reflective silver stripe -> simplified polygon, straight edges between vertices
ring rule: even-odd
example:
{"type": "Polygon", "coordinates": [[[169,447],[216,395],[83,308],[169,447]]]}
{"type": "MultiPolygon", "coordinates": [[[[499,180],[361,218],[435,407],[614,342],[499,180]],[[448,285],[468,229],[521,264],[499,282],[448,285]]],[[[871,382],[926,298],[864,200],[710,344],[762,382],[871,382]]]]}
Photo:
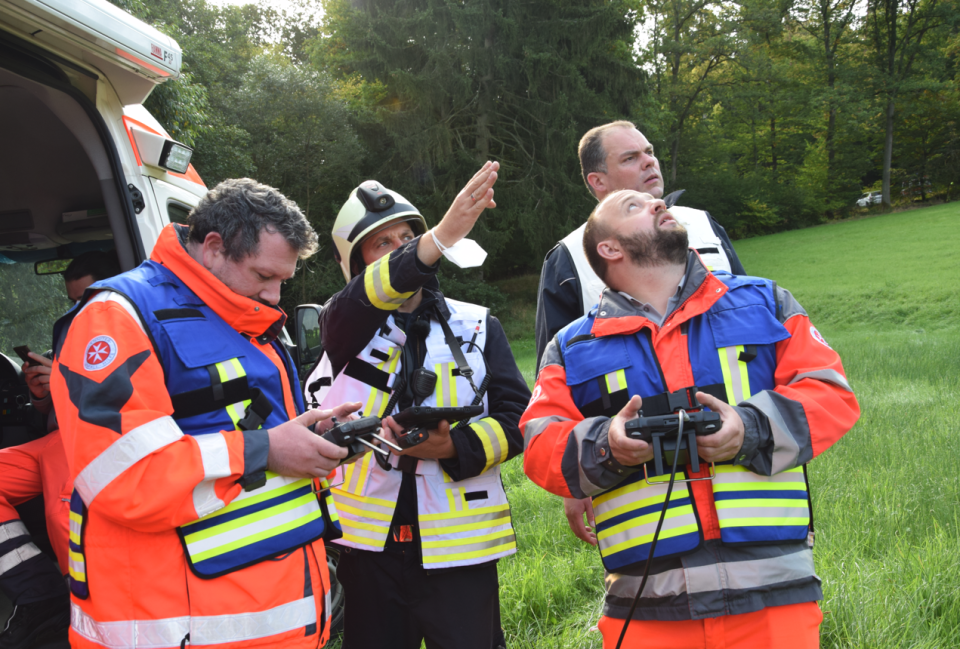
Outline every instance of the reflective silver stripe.
{"type": "Polygon", "coordinates": [[[191,632],[189,616],[152,620],[143,620],[99,622],[87,614],[75,603],[71,601],[71,628],[78,634],[88,640],[112,649],[157,649],[173,647],[179,647],[186,635],[191,632]]]}
{"type": "Polygon", "coordinates": [[[0,544],[14,538],[27,535],[28,531],[22,521],[18,520],[12,520],[1,525],[0,526],[0,544]]]}
{"type": "MultiPolygon", "coordinates": [[[[647,583],[644,588],[644,598],[652,598],[674,596],[686,593],[686,578],[685,571],[681,568],[649,575],[647,583]]],[[[635,576],[608,572],[605,576],[605,584],[608,595],[623,598],[634,598],[642,578],[639,574],[635,576]]]]}
{"type": "Polygon", "coordinates": [[[722,589],[737,590],[746,590],[815,576],[812,550],[807,548],[803,550],[783,556],[745,561],[721,563],[686,569],[687,589],[690,593],[717,591],[722,589]]]}
{"type": "Polygon", "coordinates": [[[799,374],[787,384],[790,385],[803,379],[808,378],[831,383],[847,391],[852,393],[852,389],[843,375],[836,371],[831,369],[823,369],[814,371],[804,372],[799,374]]]}
{"type": "Polygon", "coordinates": [[[139,426],[120,437],[84,468],[76,478],[75,487],[88,507],[99,493],[111,482],[129,468],[145,457],[182,437],[183,433],[171,417],[164,416],[139,426]]]}
{"type": "Polygon", "coordinates": [[[69,530],[70,534],[78,537],[81,535],[82,523],[74,520],[71,518],[69,521],[69,530]]]}
{"type": "Polygon", "coordinates": [[[3,574],[27,560],[42,553],[31,541],[14,549],[0,557],[0,575],[4,575],[3,574]]]}
{"type": "Polygon", "coordinates": [[[203,517],[224,507],[225,503],[216,495],[215,486],[217,480],[231,475],[229,451],[226,440],[222,434],[218,432],[209,434],[197,435],[193,437],[199,447],[204,470],[204,480],[197,484],[193,492],[193,501],[198,517],[203,517]]]}
{"type": "Polygon", "coordinates": [[[113,302],[121,306],[131,317],[136,324],[140,327],[141,331],[145,331],[143,324],[136,310],[130,302],[124,297],[118,293],[109,290],[105,290],[92,297],[82,308],[78,315],[88,308],[91,304],[107,302],[113,302]]]}
{"type": "Polygon", "coordinates": [[[501,519],[507,519],[502,523],[487,525],[483,527],[493,527],[498,524],[503,525],[508,524],[510,520],[511,514],[509,507],[504,506],[498,511],[491,512],[480,514],[463,516],[453,512],[443,515],[443,518],[425,520],[425,517],[421,516],[419,523],[422,535],[427,536],[439,534],[443,534],[443,529],[448,527],[493,521],[501,519]],[[427,532],[423,530],[442,530],[427,532]]]}
{"type": "Polygon", "coordinates": [[[365,270],[365,284],[367,295],[375,307],[382,310],[393,310],[397,308],[412,296],[413,292],[401,293],[389,285],[389,262],[391,255],[389,254],[377,260],[365,270]],[[387,286],[383,285],[386,280],[387,286]],[[373,295],[370,294],[373,289],[373,295]]]}
{"type": "Polygon", "coordinates": [[[594,495],[599,493],[604,490],[599,486],[592,483],[587,476],[583,469],[582,449],[584,440],[589,432],[591,431],[598,418],[589,418],[583,420],[575,425],[571,432],[573,440],[568,437],[568,445],[572,440],[576,444],[577,460],[577,468],[580,488],[583,494],[588,495],[594,495]]]}
{"type": "MultiPolygon", "coordinates": [[[[84,577],[80,580],[85,582],[85,562],[76,560],[73,557],[75,553],[71,552],[68,561],[70,575],[75,578],[84,577]]],[[[78,554],[77,556],[83,556],[78,554]]]]}
{"type": "MultiPolygon", "coordinates": [[[[724,590],[752,590],[785,582],[815,577],[812,550],[807,549],[781,556],[753,560],[724,562],[702,566],[674,569],[650,576],[644,588],[644,598],[676,596],[687,592],[691,594],[713,592],[724,590]]],[[[608,595],[623,598],[631,598],[635,596],[642,577],[607,572],[605,580],[608,595]]]]}
{"type": "Polygon", "coordinates": [[[477,542],[472,542],[470,537],[455,539],[447,541],[424,542],[422,548],[425,561],[428,557],[467,553],[490,549],[515,542],[517,538],[510,527],[503,529],[502,536],[477,542]]]}
{"type": "MultiPolygon", "coordinates": [[[[767,416],[771,431],[774,444],[774,448],[771,460],[771,473],[777,474],[796,467],[799,463],[800,447],[777,406],[767,391],[762,391],[748,400],[751,405],[767,416]]],[[[806,432],[806,439],[809,440],[809,428],[806,432]]]]}
{"type": "Polygon", "coordinates": [[[311,595],[265,611],[250,613],[239,613],[215,616],[187,616],[154,620],[143,620],[99,622],[87,614],[75,603],[71,602],[71,625],[76,633],[89,640],[112,649],[158,649],[179,646],[189,632],[189,646],[222,644],[263,638],[295,630],[317,622],[315,598],[311,595]]]}
{"type": "Polygon", "coordinates": [[[262,612],[231,614],[216,616],[194,616],[190,618],[190,645],[207,645],[263,638],[301,628],[317,622],[315,598],[310,596],[262,612]]]}
{"type": "Polygon", "coordinates": [[[565,418],[554,416],[549,416],[531,420],[527,422],[524,428],[524,449],[526,450],[533,438],[545,431],[550,424],[570,420],[565,418]]]}

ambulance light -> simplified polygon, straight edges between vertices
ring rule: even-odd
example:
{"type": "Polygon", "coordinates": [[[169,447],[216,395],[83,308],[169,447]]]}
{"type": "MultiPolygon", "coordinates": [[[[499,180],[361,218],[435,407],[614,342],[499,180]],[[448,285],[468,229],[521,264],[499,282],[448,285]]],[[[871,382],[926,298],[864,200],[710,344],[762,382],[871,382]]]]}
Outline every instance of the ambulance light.
{"type": "Polygon", "coordinates": [[[181,174],[186,173],[192,156],[193,150],[185,145],[171,140],[165,140],[158,166],[162,167],[181,174]]]}

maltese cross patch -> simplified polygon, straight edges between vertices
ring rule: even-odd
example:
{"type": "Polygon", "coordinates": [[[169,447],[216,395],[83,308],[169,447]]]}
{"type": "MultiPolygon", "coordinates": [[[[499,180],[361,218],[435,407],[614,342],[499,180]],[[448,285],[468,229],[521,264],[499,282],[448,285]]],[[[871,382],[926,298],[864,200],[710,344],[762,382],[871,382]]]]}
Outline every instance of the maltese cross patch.
{"type": "Polygon", "coordinates": [[[93,338],[87,345],[84,354],[84,369],[87,371],[95,371],[103,369],[110,365],[116,359],[118,350],[116,342],[109,336],[101,335],[93,338]]]}

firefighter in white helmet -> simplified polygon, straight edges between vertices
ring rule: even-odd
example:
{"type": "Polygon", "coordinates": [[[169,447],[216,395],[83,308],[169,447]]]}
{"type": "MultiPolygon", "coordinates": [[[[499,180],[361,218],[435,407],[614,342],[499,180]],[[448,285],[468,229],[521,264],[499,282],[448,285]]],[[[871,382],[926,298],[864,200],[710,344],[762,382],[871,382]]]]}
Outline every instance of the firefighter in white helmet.
{"type": "Polygon", "coordinates": [[[484,412],[460,427],[441,421],[425,441],[383,462],[374,453],[338,470],[334,495],[343,532],[338,577],[351,604],[345,606],[344,649],[419,648],[424,638],[430,648],[485,649],[506,646],[500,624],[497,560],[516,552],[516,541],[499,465],[522,452],[523,442],[517,423],[531,395],[516,365],[499,321],[484,307],[443,297],[436,278],[441,255],[463,267],[477,264],[485,253],[466,237],[484,208],[495,206],[492,189],[500,165],[487,162],[458,195],[440,223],[430,231],[418,210],[400,195],[371,180],[356,188],[339,213],[332,234],[347,286],[327,303],[321,315],[324,356],[306,381],[308,402],[360,401],[365,415],[384,416],[385,435],[396,438],[403,430],[388,416],[410,406],[459,406],[482,403],[484,412]]]}

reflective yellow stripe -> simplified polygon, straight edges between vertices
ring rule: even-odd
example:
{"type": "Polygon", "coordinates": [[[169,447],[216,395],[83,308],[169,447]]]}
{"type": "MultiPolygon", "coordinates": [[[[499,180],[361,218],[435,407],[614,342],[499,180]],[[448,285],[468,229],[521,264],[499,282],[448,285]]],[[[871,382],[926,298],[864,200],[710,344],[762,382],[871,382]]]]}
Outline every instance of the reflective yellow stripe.
{"type": "Polygon", "coordinates": [[[446,363],[437,363],[434,367],[438,378],[435,390],[436,407],[457,407],[457,397],[456,378],[453,374],[454,369],[456,369],[456,363],[452,362],[446,363]]]}
{"type": "Polygon", "coordinates": [[[246,546],[251,545],[259,541],[278,535],[306,524],[322,516],[322,511],[317,507],[315,510],[303,516],[279,526],[269,528],[260,532],[204,552],[195,554],[191,553],[191,558],[194,563],[246,546]]]}
{"type": "Polygon", "coordinates": [[[341,511],[364,517],[388,522],[392,520],[393,515],[362,508],[363,507],[357,507],[341,502],[338,506],[341,511]]]}
{"type": "MultiPolygon", "coordinates": [[[[476,516],[484,514],[500,512],[509,510],[509,504],[503,504],[501,505],[495,505],[471,510],[470,516],[476,516]]],[[[423,522],[440,521],[451,518],[451,514],[446,512],[442,512],[440,513],[419,515],[419,520],[423,522]]]]}
{"type": "Polygon", "coordinates": [[[750,498],[718,501],[714,504],[717,510],[744,508],[787,508],[808,507],[805,493],[803,497],[788,499],[774,499],[770,498],[764,499],[758,499],[750,498]]]}
{"type": "Polygon", "coordinates": [[[751,394],[747,364],[739,359],[740,353],[744,351],[744,346],[740,346],[719,348],[718,351],[728,403],[733,406],[749,398],[751,394]]]}
{"type": "Polygon", "coordinates": [[[721,519],[719,522],[721,528],[736,527],[778,526],[809,526],[809,517],[804,516],[802,517],[787,517],[769,518],[757,517],[749,518],[721,519]]]}
{"type": "MultiPolygon", "coordinates": [[[[607,556],[626,549],[652,542],[654,532],[638,537],[632,538],[604,549],[603,554],[607,556]]],[[[698,525],[695,523],[671,529],[662,529],[660,534],[657,540],[662,540],[691,533],[696,533],[698,530],[698,525]]]]}
{"type": "Polygon", "coordinates": [[[372,548],[379,549],[383,547],[385,539],[385,535],[382,539],[372,539],[351,534],[346,530],[344,530],[342,537],[345,540],[361,545],[365,545],[372,548]]]}
{"type": "Polygon", "coordinates": [[[513,529],[506,529],[493,532],[480,536],[470,536],[454,539],[430,541],[422,541],[421,545],[425,549],[430,549],[452,547],[475,544],[510,536],[514,534],[513,529]]]}
{"type": "MultiPolygon", "coordinates": [[[[255,505],[309,485],[310,481],[306,479],[301,479],[284,486],[269,490],[263,493],[241,499],[236,499],[227,506],[200,519],[206,521],[215,519],[226,514],[231,513],[250,506],[255,505]]],[[[245,517],[238,520],[247,521],[254,520],[254,517],[245,517]]]]}
{"type": "MultiPolygon", "coordinates": [[[[246,373],[238,358],[234,358],[215,364],[221,382],[226,382],[235,378],[246,376],[246,373]]],[[[225,408],[231,420],[235,427],[244,416],[246,409],[251,402],[249,399],[226,406],[225,408]]]]}
{"type": "Polygon", "coordinates": [[[485,464],[483,472],[485,472],[495,465],[506,461],[509,449],[504,431],[500,423],[492,417],[487,417],[471,424],[471,427],[482,443],[485,455],[485,464]]]}
{"type": "Polygon", "coordinates": [[[386,535],[389,531],[389,526],[379,526],[374,524],[351,520],[348,525],[351,528],[361,529],[386,535]]]}
{"type": "Polygon", "coordinates": [[[390,283],[389,268],[389,261],[393,252],[377,260],[366,268],[364,272],[364,283],[366,294],[372,305],[378,309],[389,311],[395,310],[414,294],[414,292],[402,293],[397,292],[390,283]]]}
{"type": "MultiPolygon", "coordinates": [[[[665,493],[660,494],[638,500],[634,500],[617,507],[608,510],[594,503],[595,521],[598,524],[627,512],[644,508],[653,505],[658,505],[663,503],[665,499],[665,493]]],[[[675,489],[671,496],[671,501],[677,501],[683,498],[689,497],[689,491],[685,488],[676,488],[680,485],[675,485],[675,489]]],[[[630,492],[624,489],[624,492],[616,495],[620,496],[630,492]]]]}
{"type": "Polygon", "coordinates": [[[434,555],[424,555],[423,560],[424,564],[444,563],[449,562],[461,561],[488,556],[493,554],[506,553],[507,551],[517,549],[515,540],[507,544],[497,545],[484,549],[471,552],[467,552],[454,554],[434,555]]]}
{"type": "Polygon", "coordinates": [[[341,499],[349,499],[361,505],[366,504],[382,507],[386,510],[392,512],[395,507],[395,502],[389,500],[381,499],[369,496],[363,496],[343,490],[334,488],[333,490],[339,506],[343,506],[341,499]]]}
{"type": "MultiPolygon", "coordinates": [[[[205,539],[215,537],[223,533],[242,528],[246,526],[263,520],[284,512],[291,510],[308,503],[315,498],[312,492],[300,497],[243,517],[229,521],[201,531],[185,535],[184,540],[188,545],[205,539]]],[[[271,498],[279,494],[270,493],[271,498]]]]}
{"type": "Polygon", "coordinates": [[[606,374],[605,377],[608,393],[613,393],[627,388],[627,385],[625,377],[625,371],[622,369],[615,372],[606,374]]]}
{"type": "MultiPolygon", "coordinates": [[[[630,528],[637,527],[650,523],[658,521],[660,516],[661,511],[655,511],[645,515],[632,518],[604,530],[598,530],[597,535],[598,540],[604,539],[624,531],[630,528]]],[[[684,505],[679,507],[674,507],[668,508],[665,516],[665,520],[671,519],[680,516],[693,514],[693,505],[684,505]]],[[[652,538],[652,534],[641,537],[634,537],[633,541],[639,538],[652,538]]]]}
{"type": "MultiPolygon", "coordinates": [[[[642,480],[639,480],[626,486],[618,488],[593,498],[593,506],[595,510],[609,501],[651,486],[642,480]]],[[[658,496],[650,497],[637,502],[642,506],[657,502],[661,502],[666,492],[666,488],[664,485],[661,489],[662,493],[658,496]],[[655,500],[657,498],[661,499],[659,501],[655,500]]],[[[685,497],[688,492],[686,487],[681,487],[680,484],[675,487],[674,493],[671,497],[672,500],[682,497],[685,497]]],[[[678,470],[676,476],[676,480],[685,479],[685,472],[678,470]]]]}
{"type": "Polygon", "coordinates": [[[730,492],[771,491],[806,491],[805,484],[801,481],[796,482],[770,482],[736,483],[720,484],[714,485],[713,493],[730,492]]]}

